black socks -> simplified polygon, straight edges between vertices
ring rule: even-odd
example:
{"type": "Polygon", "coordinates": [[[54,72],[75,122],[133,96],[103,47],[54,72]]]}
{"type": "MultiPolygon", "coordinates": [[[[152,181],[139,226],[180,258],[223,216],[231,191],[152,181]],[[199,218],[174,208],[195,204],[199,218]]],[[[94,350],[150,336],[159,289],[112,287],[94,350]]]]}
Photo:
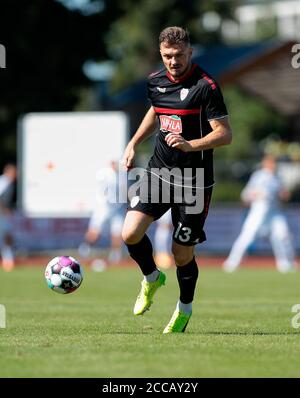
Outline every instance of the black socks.
{"type": "Polygon", "coordinates": [[[153,258],[153,250],[151,242],[147,235],[145,234],[140,242],[133,244],[126,244],[130,255],[137,263],[142,271],[143,275],[148,275],[157,269],[156,265],[153,258]]]}
{"type": "Polygon", "coordinates": [[[183,266],[177,266],[177,277],[180,289],[180,301],[185,304],[191,303],[193,300],[195,289],[199,271],[194,257],[189,263],[183,266]]]}
{"type": "MultiPolygon", "coordinates": [[[[177,277],[179,285],[180,291],[180,301],[185,304],[189,304],[193,301],[196,284],[198,277],[198,267],[194,257],[187,265],[181,266],[177,266],[177,277]]],[[[154,272],[157,268],[153,258],[153,250],[151,242],[146,234],[145,234],[141,240],[141,241],[135,244],[126,244],[130,255],[138,264],[142,272],[145,276],[150,274],[154,272]]]]}

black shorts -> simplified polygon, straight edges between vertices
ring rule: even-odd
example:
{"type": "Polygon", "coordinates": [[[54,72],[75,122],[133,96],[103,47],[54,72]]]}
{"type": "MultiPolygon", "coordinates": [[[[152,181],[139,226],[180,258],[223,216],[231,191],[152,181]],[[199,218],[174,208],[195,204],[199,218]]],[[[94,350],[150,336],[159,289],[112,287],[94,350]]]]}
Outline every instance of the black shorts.
{"type": "Polygon", "coordinates": [[[206,235],[203,229],[208,212],[212,193],[212,187],[199,189],[190,187],[177,187],[156,177],[149,178],[149,173],[146,173],[140,180],[136,187],[137,188],[134,193],[129,194],[130,201],[128,205],[128,211],[133,210],[152,216],[156,221],[171,208],[172,222],[174,227],[173,236],[173,240],[180,245],[193,246],[206,240],[206,235]]]}

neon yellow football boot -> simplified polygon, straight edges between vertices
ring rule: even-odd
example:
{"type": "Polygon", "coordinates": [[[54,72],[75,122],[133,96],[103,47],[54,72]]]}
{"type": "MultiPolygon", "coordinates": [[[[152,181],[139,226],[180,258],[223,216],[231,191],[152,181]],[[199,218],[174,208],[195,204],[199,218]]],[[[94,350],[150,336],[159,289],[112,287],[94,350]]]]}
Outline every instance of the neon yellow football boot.
{"type": "Polygon", "coordinates": [[[142,285],[141,290],[137,298],[134,308],[133,313],[134,311],[134,315],[142,315],[147,310],[149,310],[150,306],[151,306],[153,297],[158,288],[164,285],[165,285],[166,276],[161,270],[157,280],[153,282],[148,282],[144,279],[141,284],[142,285]]]}
{"type": "Polygon", "coordinates": [[[173,314],[171,319],[168,324],[165,328],[163,332],[164,334],[171,333],[182,333],[184,332],[191,317],[192,313],[188,314],[181,312],[176,309],[173,314]]]}

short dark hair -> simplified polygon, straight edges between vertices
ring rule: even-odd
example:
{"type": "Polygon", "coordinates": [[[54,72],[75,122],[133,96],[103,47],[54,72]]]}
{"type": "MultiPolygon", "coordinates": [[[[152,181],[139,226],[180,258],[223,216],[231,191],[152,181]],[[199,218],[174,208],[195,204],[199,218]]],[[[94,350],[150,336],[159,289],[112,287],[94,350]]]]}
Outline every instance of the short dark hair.
{"type": "Polygon", "coordinates": [[[189,34],[188,29],[180,27],[175,26],[171,27],[166,28],[162,31],[161,32],[159,36],[159,45],[160,47],[161,43],[165,42],[172,45],[173,44],[184,44],[189,45],[190,43],[189,34]]]}

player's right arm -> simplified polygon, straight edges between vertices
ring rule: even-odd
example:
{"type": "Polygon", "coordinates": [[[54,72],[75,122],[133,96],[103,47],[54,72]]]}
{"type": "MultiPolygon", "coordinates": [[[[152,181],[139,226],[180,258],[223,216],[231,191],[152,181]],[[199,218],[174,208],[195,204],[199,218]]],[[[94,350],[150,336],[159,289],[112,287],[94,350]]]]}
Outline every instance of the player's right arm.
{"type": "Polygon", "coordinates": [[[125,150],[122,161],[126,169],[132,168],[133,161],[135,154],[135,150],[136,146],[142,142],[153,133],[156,127],[156,114],[153,107],[151,106],[133,137],[128,144],[125,150]]]}

